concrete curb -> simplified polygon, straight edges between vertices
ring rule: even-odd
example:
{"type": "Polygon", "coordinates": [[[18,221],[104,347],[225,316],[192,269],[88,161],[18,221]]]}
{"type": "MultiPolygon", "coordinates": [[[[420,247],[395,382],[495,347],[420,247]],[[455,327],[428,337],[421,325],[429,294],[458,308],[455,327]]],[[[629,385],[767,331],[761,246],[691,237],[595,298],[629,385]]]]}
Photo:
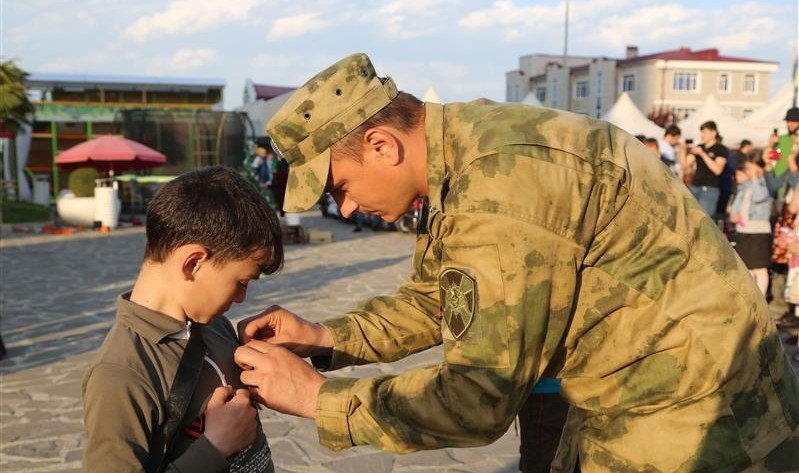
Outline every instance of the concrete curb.
{"type": "Polygon", "coordinates": [[[0,239],[0,248],[6,248],[49,243],[54,242],[67,242],[75,240],[121,236],[145,232],[145,226],[138,226],[136,227],[119,228],[107,233],[102,233],[96,230],[87,230],[81,233],[77,233],[69,235],[31,234],[23,236],[8,238],[4,232],[0,239]]]}

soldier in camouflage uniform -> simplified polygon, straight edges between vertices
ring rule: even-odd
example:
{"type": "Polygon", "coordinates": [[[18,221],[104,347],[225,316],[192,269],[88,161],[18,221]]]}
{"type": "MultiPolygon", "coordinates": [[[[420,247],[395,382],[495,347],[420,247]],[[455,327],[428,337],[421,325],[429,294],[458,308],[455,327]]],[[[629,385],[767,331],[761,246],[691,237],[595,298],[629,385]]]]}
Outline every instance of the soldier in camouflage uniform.
{"type": "Polygon", "coordinates": [[[571,113],[481,100],[469,103],[419,104],[422,119],[409,129],[386,123],[358,129],[386,113],[402,98],[391,79],[377,77],[367,56],[355,53],[323,71],[298,90],[268,124],[268,134],[292,167],[285,203],[287,212],[309,209],[327,186],[345,214],[358,210],[394,219],[418,196],[428,196],[431,209],[417,239],[413,273],[395,295],[370,299],[355,311],[316,326],[278,307],[243,322],[239,332],[248,344],[236,351],[237,362],[252,369],[242,374],[242,382],[255,386],[267,407],[316,419],[320,443],[335,450],[366,444],[394,452],[488,444],[504,434],[536,381],[544,375],[561,379],[563,395],[573,406],[569,424],[575,433],[560,448],[564,464],[578,452],[583,472],[799,471],[799,386],[783,351],[762,295],[727,241],[682,184],[633,137],[607,123],[571,113]],[[296,356],[311,356],[315,366],[328,370],[361,363],[390,362],[443,343],[444,358],[439,365],[376,378],[327,378],[296,356]],[[337,144],[355,130],[362,151],[357,159],[340,155],[337,144]]]}

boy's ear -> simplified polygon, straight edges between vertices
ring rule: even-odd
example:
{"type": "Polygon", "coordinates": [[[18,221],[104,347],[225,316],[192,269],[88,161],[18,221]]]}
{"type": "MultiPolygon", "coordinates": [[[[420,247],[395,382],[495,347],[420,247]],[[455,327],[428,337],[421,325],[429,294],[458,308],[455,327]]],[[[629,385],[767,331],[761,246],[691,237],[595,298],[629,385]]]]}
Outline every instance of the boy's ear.
{"type": "Polygon", "coordinates": [[[179,250],[179,255],[182,273],[184,281],[192,281],[199,270],[204,264],[207,264],[209,256],[208,250],[202,245],[191,244],[182,246],[179,250]]]}

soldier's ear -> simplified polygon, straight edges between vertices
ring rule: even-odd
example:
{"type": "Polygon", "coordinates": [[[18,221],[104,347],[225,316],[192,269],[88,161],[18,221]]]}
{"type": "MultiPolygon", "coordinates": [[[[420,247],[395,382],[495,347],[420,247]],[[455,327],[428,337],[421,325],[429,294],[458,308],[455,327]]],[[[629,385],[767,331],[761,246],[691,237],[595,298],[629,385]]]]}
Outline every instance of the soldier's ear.
{"type": "Polygon", "coordinates": [[[401,144],[398,138],[392,131],[385,127],[377,126],[367,130],[364,135],[364,146],[365,154],[373,156],[382,163],[387,165],[394,166],[401,162],[401,144]]]}

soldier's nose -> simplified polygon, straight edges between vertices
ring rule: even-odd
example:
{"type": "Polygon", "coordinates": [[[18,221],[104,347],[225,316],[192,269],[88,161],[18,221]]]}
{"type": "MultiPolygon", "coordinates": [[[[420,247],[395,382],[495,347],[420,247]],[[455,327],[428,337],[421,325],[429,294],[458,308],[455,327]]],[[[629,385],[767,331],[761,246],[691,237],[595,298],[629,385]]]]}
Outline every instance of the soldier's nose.
{"type": "Polygon", "coordinates": [[[345,199],[340,206],[340,211],[341,215],[345,218],[349,218],[351,214],[358,210],[358,204],[348,199],[345,199]]]}

